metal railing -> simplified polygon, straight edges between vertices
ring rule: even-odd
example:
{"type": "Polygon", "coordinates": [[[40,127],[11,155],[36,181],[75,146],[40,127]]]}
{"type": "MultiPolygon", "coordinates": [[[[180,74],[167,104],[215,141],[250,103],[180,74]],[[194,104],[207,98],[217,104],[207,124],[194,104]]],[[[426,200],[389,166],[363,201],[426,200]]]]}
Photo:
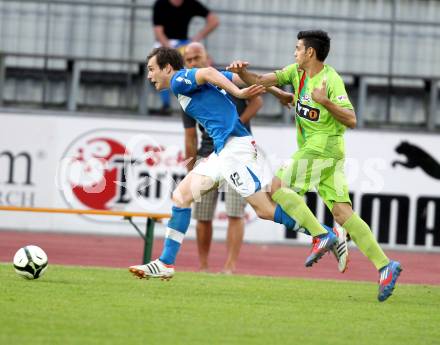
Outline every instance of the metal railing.
{"type": "MultiPolygon", "coordinates": [[[[10,57],[21,58],[30,58],[52,60],[61,60],[66,62],[69,67],[66,71],[66,85],[68,90],[65,110],[72,112],[78,110],[78,98],[80,87],[81,73],[83,72],[82,65],[91,62],[97,62],[101,64],[124,64],[128,66],[135,66],[141,73],[140,78],[145,81],[139,85],[137,106],[137,113],[141,115],[147,115],[149,111],[148,101],[149,97],[149,91],[145,77],[145,61],[114,59],[106,59],[86,57],[78,57],[37,54],[15,53],[0,52],[0,105],[3,105],[3,93],[6,77],[6,59],[10,57]]],[[[424,80],[426,95],[422,101],[425,114],[425,124],[423,127],[431,131],[436,130],[438,123],[437,117],[439,101],[439,82],[440,78],[422,78],[409,75],[390,76],[386,74],[373,73],[367,74],[358,74],[354,75],[347,72],[342,71],[341,75],[349,77],[354,81],[349,87],[355,90],[356,97],[352,100],[356,106],[356,111],[358,118],[358,127],[364,127],[366,120],[365,116],[369,95],[369,88],[372,86],[369,80],[374,79],[381,79],[387,82],[394,79],[413,81],[414,80],[424,80]]],[[[290,114],[279,107],[278,113],[282,122],[291,122],[290,114]]],[[[268,68],[260,66],[255,66],[254,69],[258,71],[264,71],[268,68]]],[[[387,92],[394,92],[386,84],[383,89],[387,92]]],[[[386,118],[385,123],[391,123],[390,118],[386,118]]],[[[41,103],[44,104],[44,91],[41,103]]],[[[390,101],[390,96],[385,98],[390,101]]],[[[131,82],[127,80],[127,86],[131,82]]],[[[386,105],[389,107],[390,102],[386,105]]]]}
{"type": "MultiPolygon", "coordinates": [[[[383,12],[350,15],[340,8],[336,11],[331,5],[320,13],[304,5],[299,13],[295,6],[296,0],[289,2],[291,9],[285,7],[281,1],[274,1],[269,11],[265,7],[264,1],[252,1],[253,6],[239,7],[240,1],[217,1],[205,0],[204,2],[221,17],[222,26],[207,39],[206,44],[214,53],[218,65],[227,65],[235,54],[242,54],[245,59],[248,52],[256,65],[254,69],[264,71],[277,69],[292,60],[293,41],[286,46],[285,40],[273,42],[271,38],[287,36],[285,31],[297,30],[316,22],[336,35],[329,62],[343,75],[354,81],[350,86],[355,92],[355,102],[360,125],[370,121],[370,101],[376,78],[382,82],[381,96],[386,100],[380,112],[384,114],[383,124],[393,124],[392,100],[397,89],[393,84],[394,80],[422,81],[422,100],[417,99],[424,112],[424,127],[434,131],[440,123],[440,114],[437,109],[440,74],[438,63],[434,63],[435,55],[426,54],[428,63],[408,64],[425,67],[421,73],[408,68],[407,73],[402,73],[403,60],[408,59],[402,55],[401,43],[427,37],[435,43],[439,36],[440,21],[427,17],[419,21],[404,15],[401,7],[412,2],[383,1],[383,12]],[[350,47],[354,38],[364,37],[375,44],[376,39],[382,41],[382,45],[372,46],[371,51],[384,46],[384,51],[370,53],[368,48],[361,48],[360,54],[350,47]],[[367,66],[370,59],[379,60],[375,71],[367,66]],[[264,41],[258,36],[266,31],[270,32],[269,41],[264,41]],[[237,28],[234,40],[230,39],[230,28],[237,28]],[[410,28],[410,34],[402,31],[410,28]],[[264,51],[265,55],[261,57],[259,51],[264,51]],[[368,52],[368,57],[359,56],[368,52]],[[285,56],[282,61],[278,56],[285,56]]],[[[143,60],[154,40],[151,30],[151,12],[154,1],[132,0],[128,1],[44,0],[2,0],[0,8],[0,37],[4,43],[0,47],[0,105],[3,99],[7,68],[11,66],[22,66],[21,59],[30,58],[42,65],[43,72],[51,73],[51,63],[59,61],[68,66],[66,81],[68,92],[66,106],[67,111],[78,110],[78,94],[81,87],[81,77],[94,64],[126,74],[128,90],[139,86],[137,113],[148,114],[148,90],[145,82],[140,86],[133,84],[133,70],[142,70],[143,60]],[[19,45],[25,34],[19,30],[7,30],[12,15],[38,18],[40,37],[36,47],[23,47],[19,45]],[[120,25],[117,37],[102,36],[109,42],[99,42],[96,30],[106,32],[120,25]],[[75,21],[78,16],[86,20],[87,29],[84,37],[73,34],[82,22],[75,21]],[[59,17],[69,22],[71,27],[58,38],[59,17]],[[83,11],[83,15],[76,15],[76,9],[83,11]],[[60,47],[59,39],[68,43],[60,47]],[[113,52],[109,46],[117,46],[113,52]],[[92,50],[95,45],[101,49],[92,50]],[[30,8],[22,4],[35,6],[30,8]]],[[[273,107],[269,111],[281,114],[280,119],[291,121],[288,113],[273,107]]],[[[45,103],[47,87],[43,86],[43,104],[45,103]]],[[[192,27],[196,29],[201,25],[196,22],[192,27]]],[[[427,2],[413,1],[421,6],[427,2]]],[[[288,33],[289,42],[295,38],[288,33]]],[[[411,50],[408,55],[413,57],[411,50]]],[[[32,37],[38,37],[32,32],[32,37]]]]}

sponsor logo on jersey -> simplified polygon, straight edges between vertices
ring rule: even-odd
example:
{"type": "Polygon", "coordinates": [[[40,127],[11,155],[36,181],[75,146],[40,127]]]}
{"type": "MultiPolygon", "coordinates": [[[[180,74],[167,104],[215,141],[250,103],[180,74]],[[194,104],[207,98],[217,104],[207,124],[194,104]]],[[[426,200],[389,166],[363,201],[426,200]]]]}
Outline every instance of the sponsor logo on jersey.
{"type": "Polygon", "coordinates": [[[304,104],[303,104],[298,100],[296,104],[296,114],[302,118],[303,118],[307,120],[315,122],[319,121],[320,114],[320,110],[316,108],[311,107],[304,104]]]}
{"type": "Polygon", "coordinates": [[[339,95],[341,96],[337,96],[337,100],[340,102],[345,101],[343,100],[348,100],[348,97],[345,95],[339,95]]]}
{"type": "Polygon", "coordinates": [[[176,81],[179,82],[183,82],[188,85],[192,85],[192,83],[189,79],[185,79],[185,78],[179,76],[179,77],[176,78],[176,81]]]}
{"type": "Polygon", "coordinates": [[[310,95],[306,94],[305,94],[301,97],[300,101],[303,102],[305,102],[306,103],[311,101],[311,99],[310,95]]]}

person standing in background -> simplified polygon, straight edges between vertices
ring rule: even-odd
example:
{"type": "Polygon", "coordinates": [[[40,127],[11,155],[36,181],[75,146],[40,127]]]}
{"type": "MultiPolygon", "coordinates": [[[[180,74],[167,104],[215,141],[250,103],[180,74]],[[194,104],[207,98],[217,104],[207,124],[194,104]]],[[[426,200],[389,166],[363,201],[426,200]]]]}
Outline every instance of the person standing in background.
{"type": "MultiPolygon", "coordinates": [[[[223,273],[232,274],[235,270],[241,246],[243,241],[245,220],[244,220],[246,201],[237,192],[230,188],[225,183],[225,204],[228,223],[226,242],[227,252],[227,258],[223,268],[223,273]]],[[[197,242],[200,266],[200,271],[207,271],[209,267],[208,262],[209,252],[213,234],[213,219],[219,194],[218,189],[214,189],[201,197],[201,200],[193,203],[193,218],[197,220],[196,229],[197,242]]],[[[182,118],[185,131],[185,148],[186,160],[190,162],[187,166],[188,172],[192,170],[196,161],[195,156],[199,160],[208,157],[214,150],[214,145],[213,141],[206,132],[203,127],[199,125],[199,129],[202,133],[200,145],[198,149],[197,122],[182,111],[182,118]]],[[[244,100],[229,96],[236,106],[240,119],[250,132],[250,120],[256,115],[258,111],[263,105],[262,97],[258,96],[248,100],[244,100]]],[[[205,48],[201,43],[194,42],[187,45],[184,50],[184,61],[187,68],[201,68],[209,66],[209,62],[208,55],[205,48]]],[[[236,82],[243,84],[237,77],[236,82]]]]}
{"type": "MultiPolygon", "coordinates": [[[[217,16],[197,0],[156,0],[153,9],[153,23],[154,35],[156,40],[155,47],[161,46],[179,49],[182,54],[184,48],[188,43],[201,41],[219,25],[219,20],[217,16]],[[197,16],[205,18],[206,23],[204,27],[192,37],[188,37],[189,24],[192,18],[197,16]]],[[[160,91],[162,106],[160,113],[167,116],[171,112],[170,105],[170,98],[169,89],[160,91]]]]}

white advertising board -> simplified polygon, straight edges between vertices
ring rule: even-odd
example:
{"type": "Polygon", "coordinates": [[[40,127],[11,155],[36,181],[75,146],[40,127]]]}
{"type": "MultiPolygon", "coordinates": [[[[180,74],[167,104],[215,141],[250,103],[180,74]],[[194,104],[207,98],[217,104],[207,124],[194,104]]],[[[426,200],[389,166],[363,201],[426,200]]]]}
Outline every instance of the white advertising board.
{"type": "MultiPolygon", "coordinates": [[[[183,132],[181,122],[140,119],[103,118],[79,116],[43,116],[3,113],[0,117],[0,205],[125,210],[169,213],[171,205],[170,196],[174,185],[184,177],[183,132]]],[[[355,210],[369,223],[380,242],[389,247],[440,249],[440,138],[435,135],[398,132],[382,132],[354,130],[346,133],[346,171],[355,210]]],[[[128,223],[115,217],[15,213],[2,213],[2,229],[34,230],[120,234],[134,233],[128,223]]],[[[274,172],[297,149],[294,127],[254,127],[252,132],[267,161],[267,168],[274,172]]],[[[246,227],[245,240],[252,242],[296,243],[308,241],[301,235],[297,237],[286,234],[282,226],[258,219],[248,205],[246,215],[246,227]]],[[[331,216],[313,192],[307,195],[308,204],[322,222],[331,225],[331,216]]],[[[224,204],[220,199],[215,220],[215,239],[225,238],[226,220],[224,204]]],[[[163,235],[164,226],[157,225],[157,236],[163,235]]],[[[193,224],[187,236],[194,237],[193,224]]]]}

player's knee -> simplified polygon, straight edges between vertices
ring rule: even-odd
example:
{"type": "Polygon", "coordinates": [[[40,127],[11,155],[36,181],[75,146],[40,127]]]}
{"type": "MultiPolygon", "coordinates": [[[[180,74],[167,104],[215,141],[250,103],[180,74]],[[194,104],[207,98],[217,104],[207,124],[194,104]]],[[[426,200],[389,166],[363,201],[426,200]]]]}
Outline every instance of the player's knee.
{"type": "Polygon", "coordinates": [[[342,214],[341,209],[337,206],[339,205],[335,204],[332,210],[332,213],[335,220],[338,224],[342,224],[340,222],[341,217],[342,219],[342,214]]]}
{"type": "Polygon", "coordinates": [[[275,176],[272,180],[271,187],[269,191],[268,192],[271,197],[276,191],[282,187],[282,182],[279,178],[275,176]]]}
{"type": "Polygon", "coordinates": [[[332,213],[335,220],[338,224],[342,225],[350,218],[353,213],[353,211],[350,205],[345,203],[335,203],[332,209],[332,213]]]}
{"type": "Polygon", "coordinates": [[[186,208],[191,206],[191,202],[192,200],[184,195],[179,189],[176,189],[172,194],[172,200],[173,204],[177,206],[177,207],[186,208]]]}
{"type": "Polygon", "coordinates": [[[264,208],[260,207],[255,208],[254,206],[254,209],[258,217],[262,219],[271,220],[273,219],[273,213],[269,212],[270,211],[264,208]]]}

